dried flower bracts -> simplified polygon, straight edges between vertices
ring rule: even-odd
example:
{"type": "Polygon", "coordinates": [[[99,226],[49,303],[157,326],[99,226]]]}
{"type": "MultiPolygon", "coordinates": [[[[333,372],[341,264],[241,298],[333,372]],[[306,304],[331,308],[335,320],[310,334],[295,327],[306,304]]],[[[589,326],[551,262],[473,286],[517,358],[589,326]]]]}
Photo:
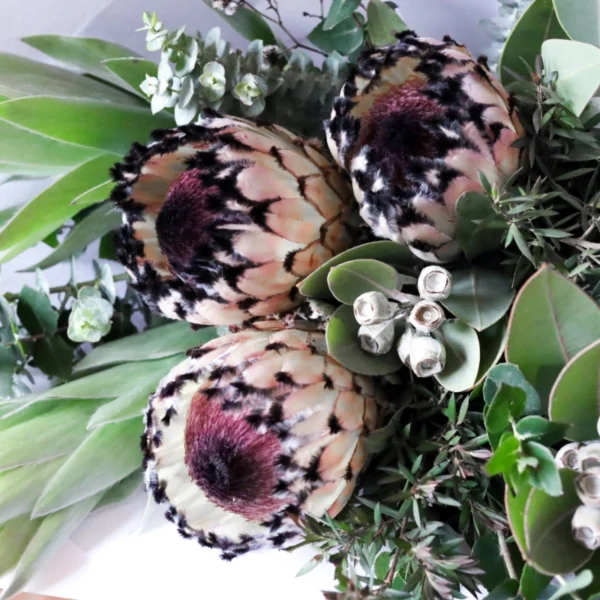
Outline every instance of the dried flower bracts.
{"type": "Polygon", "coordinates": [[[475,61],[465,47],[446,37],[442,42],[417,36],[412,32],[403,32],[394,45],[371,50],[359,58],[357,71],[343,87],[327,126],[328,142],[334,158],[351,173],[355,195],[361,206],[361,215],[378,236],[407,244],[415,254],[427,261],[442,262],[453,259],[460,251],[454,239],[456,202],[463,192],[482,190],[481,174],[492,184],[499,184],[518,169],[519,150],[511,146],[521,135],[521,128],[512,100],[483,60],[475,61]]]}
{"type": "Polygon", "coordinates": [[[355,486],[357,477],[366,460],[365,436],[376,424],[376,409],[372,380],[353,374],[325,355],[323,334],[284,330],[276,332],[245,331],[216,339],[190,353],[187,359],[173,370],[150,399],[144,443],[148,484],[157,502],[168,502],[166,517],[175,522],[182,536],[196,538],[202,545],[220,548],[227,559],[262,546],[281,547],[299,533],[298,520],[305,512],[319,517],[326,512],[334,517],[344,506],[355,486]]]}
{"type": "Polygon", "coordinates": [[[197,324],[232,325],[250,318],[289,310],[298,304],[296,283],[334,255],[349,247],[352,240],[344,219],[351,192],[337,170],[314,144],[301,140],[281,127],[256,125],[243,119],[213,116],[196,125],[154,132],[154,141],[146,146],[136,144],[122,164],[116,165],[114,174],[117,184],[112,197],[124,212],[120,256],[138,289],[150,305],[170,318],[187,320],[197,324]]]}

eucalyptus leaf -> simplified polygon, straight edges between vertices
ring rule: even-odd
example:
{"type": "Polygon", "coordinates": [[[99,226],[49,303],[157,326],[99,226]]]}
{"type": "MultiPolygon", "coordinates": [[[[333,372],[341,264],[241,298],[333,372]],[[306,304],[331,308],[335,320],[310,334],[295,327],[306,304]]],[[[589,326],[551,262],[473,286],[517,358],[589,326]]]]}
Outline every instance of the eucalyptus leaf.
{"type": "Polygon", "coordinates": [[[506,347],[508,332],[508,319],[504,318],[493,325],[478,333],[480,345],[481,357],[476,386],[482,383],[489,372],[501,359],[506,347]]]}
{"type": "Polygon", "coordinates": [[[543,42],[548,39],[564,39],[569,38],[561,26],[555,13],[552,0],[534,0],[527,10],[521,16],[506,41],[500,59],[498,70],[505,85],[514,80],[509,70],[523,76],[528,82],[531,78],[531,70],[534,66],[536,58],[540,53],[543,42]]]}
{"type": "Polygon", "coordinates": [[[500,271],[471,266],[467,269],[452,271],[452,277],[453,281],[451,295],[441,303],[454,315],[480,332],[486,329],[501,319],[509,309],[515,294],[511,286],[511,278],[500,271]]]}
{"type": "Polygon", "coordinates": [[[45,337],[35,340],[32,351],[32,355],[36,366],[47,375],[62,379],[66,379],[71,375],[74,350],[58,333],[49,337],[45,337]]]}
{"type": "Polygon", "coordinates": [[[375,46],[383,46],[394,43],[396,40],[395,34],[399,33],[408,29],[407,25],[400,17],[394,9],[381,0],[370,0],[367,9],[367,29],[370,41],[375,46]]]}
{"type": "Polygon", "coordinates": [[[82,71],[96,75],[102,78],[112,79],[101,64],[103,60],[137,56],[136,52],[123,46],[100,39],[57,35],[35,35],[22,38],[23,42],[60,62],[76,68],[82,71]]]}
{"type": "Polygon", "coordinates": [[[11,397],[12,395],[14,376],[17,365],[18,364],[13,352],[8,348],[0,345],[0,400],[11,397]]]}
{"type": "Polygon", "coordinates": [[[563,490],[563,494],[559,496],[551,496],[543,491],[536,489],[532,490],[528,498],[525,509],[525,534],[530,562],[538,571],[550,575],[566,574],[578,570],[591,558],[592,552],[576,542],[572,535],[571,528],[571,518],[576,509],[581,504],[575,489],[575,480],[577,473],[567,469],[560,469],[560,476],[563,490]]]}
{"type": "Polygon", "coordinates": [[[59,458],[47,462],[15,468],[8,471],[0,472],[0,524],[24,514],[29,515],[47,482],[64,462],[65,458],[59,458]]]}
{"type": "Polygon", "coordinates": [[[492,590],[485,598],[487,600],[516,600],[518,597],[518,593],[519,583],[513,579],[506,579],[492,590]]]}
{"type": "Polygon", "coordinates": [[[80,211],[82,206],[72,206],[71,201],[96,185],[105,181],[107,172],[114,163],[115,157],[108,155],[101,155],[78,166],[54,183],[22,208],[5,226],[0,233],[0,263],[12,259],[24,250],[40,241],[80,211]]]}
{"type": "Polygon", "coordinates": [[[127,153],[133,141],[146,141],[153,129],[172,127],[172,118],[167,114],[151,115],[145,106],[138,107],[114,104],[88,99],[40,97],[27,97],[7,101],[0,103],[0,119],[51,139],[101,151],[113,153],[118,158],[127,153]]]}
{"type": "Polygon", "coordinates": [[[70,456],[48,483],[38,500],[32,514],[35,517],[43,516],[72,505],[110,487],[139,468],[142,456],[139,447],[139,440],[144,428],[143,420],[139,419],[131,419],[123,422],[104,425],[90,433],[85,440],[70,456]]]}
{"type": "Polygon", "coordinates": [[[562,440],[569,425],[562,423],[549,421],[539,416],[531,415],[523,418],[516,425],[515,430],[521,440],[528,440],[532,439],[549,446],[554,444],[562,440]]]}
{"type": "Polygon", "coordinates": [[[578,353],[568,362],[560,373],[551,391],[549,406],[549,413],[551,420],[569,424],[568,430],[565,434],[566,439],[576,441],[585,441],[598,439],[597,423],[600,416],[600,339],[578,353]]]}
{"type": "Polygon", "coordinates": [[[72,534],[94,508],[100,499],[101,493],[86,499],[66,509],[57,512],[43,519],[21,555],[18,563],[9,584],[0,595],[0,600],[6,600],[22,590],[33,575],[72,534]]]}
{"type": "Polygon", "coordinates": [[[58,321],[58,313],[53,307],[48,297],[43,293],[33,289],[28,286],[24,286],[20,293],[17,308],[17,313],[22,324],[31,335],[36,335],[43,334],[51,336],[56,333],[58,321]]]}
{"type": "Polygon", "coordinates": [[[518,490],[515,495],[508,485],[505,486],[505,507],[511,531],[518,546],[523,556],[528,556],[528,551],[527,538],[525,534],[525,511],[526,505],[532,490],[531,485],[525,482],[518,490]]]}
{"type": "Polygon", "coordinates": [[[577,353],[600,338],[600,307],[576,285],[548,266],[544,266],[527,281],[520,291],[514,303],[510,319],[507,347],[507,360],[518,366],[527,380],[536,388],[545,406],[552,387],[561,370],[577,353]]]}
{"type": "Polygon", "coordinates": [[[66,260],[83,251],[92,242],[118,227],[122,221],[122,214],[110,203],[106,203],[93,210],[74,226],[70,233],[56,249],[39,262],[25,270],[29,272],[39,269],[46,269],[66,260]]]}
{"type": "Polygon", "coordinates": [[[334,27],[325,32],[322,21],[307,35],[308,40],[321,50],[328,53],[333,52],[338,52],[343,55],[349,55],[360,47],[364,39],[364,32],[360,24],[352,17],[348,17],[341,21],[334,27]]]}
{"type": "Polygon", "coordinates": [[[533,457],[537,462],[537,467],[527,469],[528,480],[534,487],[546,493],[547,495],[555,497],[559,496],[563,493],[563,489],[557,466],[554,461],[554,457],[551,451],[545,446],[537,442],[529,441],[523,442],[523,450],[526,456],[533,457]]]}
{"type": "Polygon", "coordinates": [[[357,259],[338,266],[332,267],[328,275],[328,284],[331,292],[336,299],[344,304],[352,305],[359,296],[367,292],[380,291],[388,298],[393,298],[397,295],[400,281],[398,272],[392,267],[382,262],[370,259],[357,259]]]}
{"type": "Polygon", "coordinates": [[[556,92],[576,115],[580,116],[588,105],[600,85],[600,48],[590,44],[569,40],[557,40],[553,39],[545,41],[542,47],[542,56],[546,73],[550,74],[556,72],[558,76],[555,85],[556,92]]]}
{"type": "Polygon", "coordinates": [[[67,455],[79,446],[87,435],[87,424],[91,416],[98,407],[98,402],[85,402],[67,402],[50,411],[31,418],[0,432],[0,471],[28,464],[37,463],[67,455]]]}
{"type": "Polygon", "coordinates": [[[346,18],[351,16],[360,5],[360,0],[333,0],[323,24],[323,30],[326,31],[330,30],[346,18]]]}
{"type": "Polygon", "coordinates": [[[402,272],[410,272],[417,264],[415,257],[407,247],[391,241],[378,241],[364,244],[348,250],[337,255],[322,265],[300,283],[299,290],[304,296],[326,299],[333,298],[328,286],[327,280],[329,272],[333,267],[357,259],[374,259],[395,267],[402,272]]]}
{"type": "Polygon", "coordinates": [[[542,594],[548,587],[552,580],[552,576],[545,575],[537,572],[534,568],[527,564],[526,564],[522,572],[520,580],[520,587],[519,591],[524,600],[539,600],[542,598],[542,594]]]}
{"type": "Polygon", "coordinates": [[[144,332],[106,343],[93,349],[90,353],[75,365],[74,373],[78,374],[120,363],[151,360],[163,358],[178,354],[196,346],[200,346],[218,336],[214,327],[207,327],[194,331],[186,322],[176,322],[144,331],[144,332]]]}
{"type": "Polygon", "coordinates": [[[568,596],[588,587],[592,582],[594,578],[592,572],[586,569],[578,574],[560,587],[548,600],[557,600],[563,597],[568,596]]]}
{"type": "Polygon", "coordinates": [[[375,356],[365,352],[359,347],[358,336],[359,326],[354,317],[353,308],[343,304],[335,312],[328,323],[326,335],[328,354],[348,369],[355,373],[367,375],[385,375],[396,371],[402,366],[395,348],[385,355],[375,356]]]}
{"type": "Polygon", "coordinates": [[[596,46],[600,46],[600,5],[598,0],[578,0],[575,6],[571,0],[553,0],[556,13],[560,24],[571,39],[592,44],[596,46]]]}
{"type": "Polygon", "coordinates": [[[436,380],[446,389],[453,392],[462,392],[470,389],[476,384],[480,363],[480,346],[477,334],[469,325],[457,319],[452,319],[444,322],[438,330],[434,332],[434,337],[444,345],[447,357],[445,367],[441,373],[435,375],[436,380]]]}

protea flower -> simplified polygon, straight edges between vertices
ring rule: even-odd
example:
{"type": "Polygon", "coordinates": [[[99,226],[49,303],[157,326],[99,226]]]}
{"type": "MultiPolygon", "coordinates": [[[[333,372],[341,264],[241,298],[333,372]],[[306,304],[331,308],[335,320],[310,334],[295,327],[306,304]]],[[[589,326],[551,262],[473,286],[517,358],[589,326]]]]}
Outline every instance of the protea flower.
{"type": "Polygon", "coordinates": [[[144,439],[147,483],[156,501],[169,503],[166,517],[175,523],[182,536],[197,539],[201,545],[220,548],[227,560],[261,546],[281,547],[299,534],[299,520],[303,514],[336,516],[348,499],[366,459],[365,436],[376,424],[376,408],[372,380],[351,373],[325,354],[324,334],[294,330],[270,331],[247,330],[216,339],[190,352],[186,360],[173,369],[150,399],[144,439]]]}
{"type": "Polygon", "coordinates": [[[359,58],[356,73],[347,81],[335,102],[331,118],[327,125],[328,142],[334,158],[350,172],[356,197],[361,206],[361,215],[377,236],[407,244],[416,255],[431,262],[449,261],[459,253],[459,246],[454,240],[456,203],[462,192],[482,190],[480,172],[492,184],[498,184],[518,169],[519,150],[511,146],[522,134],[514,103],[482,59],[475,61],[465,47],[446,37],[443,42],[418,37],[412,32],[403,32],[394,45],[368,51],[359,58]]]}
{"type": "Polygon", "coordinates": [[[154,141],[146,146],[135,144],[123,163],[115,166],[113,175],[118,183],[112,197],[124,212],[120,256],[138,289],[149,304],[171,318],[184,319],[197,324],[230,325],[252,318],[288,310],[299,304],[295,284],[334,255],[350,246],[351,238],[343,216],[352,193],[336,167],[323,155],[317,144],[304,141],[278,126],[259,126],[243,119],[212,116],[203,120],[201,124],[153,132],[154,141]]]}

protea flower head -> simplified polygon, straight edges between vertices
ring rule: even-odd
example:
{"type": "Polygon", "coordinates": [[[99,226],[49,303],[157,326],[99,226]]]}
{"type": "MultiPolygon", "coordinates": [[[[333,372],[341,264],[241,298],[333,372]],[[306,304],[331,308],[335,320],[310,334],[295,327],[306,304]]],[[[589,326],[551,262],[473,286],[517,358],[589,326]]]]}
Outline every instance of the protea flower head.
{"type": "Polygon", "coordinates": [[[183,537],[196,539],[201,545],[221,549],[223,558],[229,559],[258,547],[281,547],[299,534],[299,519],[305,514],[335,516],[347,502],[366,459],[365,436],[376,424],[377,413],[372,380],[352,373],[325,354],[324,334],[290,330],[276,331],[248,330],[218,338],[189,352],[187,359],[172,370],[149,401],[143,445],[145,454],[147,484],[157,502],[170,504],[165,516],[174,522],[183,537]]]}
{"type": "Polygon", "coordinates": [[[522,135],[513,101],[482,59],[476,61],[465,48],[447,37],[440,41],[418,37],[412,32],[402,32],[394,45],[366,51],[359,59],[355,74],[349,78],[335,102],[331,118],[327,125],[328,143],[334,157],[351,175],[356,198],[361,206],[361,215],[377,236],[407,244],[415,254],[427,261],[440,262],[451,260],[460,252],[454,239],[457,199],[466,191],[482,191],[481,172],[491,184],[499,184],[518,169],[519,150],[511,146],[522,135]]]}
{"type": "Polygon", "coordinates": [[[116,165],[113,172],[117,185],[112,196],[124,213],[120,250],[120,257],[138,289],[150,305],[170,318],[187,320],[197,324],[230,325],[255,317],[286,311],[300,303],[295,284],[334,255],[350,246],[351,238],[344,217],[352,193],[337,167],[322,154],[317,144],[304,141],[279,126],[257,125],[242,119],[213,115],[195,125],[153,132],[154,141],[146,146],[135,144],[122,164],[116,165]]]}

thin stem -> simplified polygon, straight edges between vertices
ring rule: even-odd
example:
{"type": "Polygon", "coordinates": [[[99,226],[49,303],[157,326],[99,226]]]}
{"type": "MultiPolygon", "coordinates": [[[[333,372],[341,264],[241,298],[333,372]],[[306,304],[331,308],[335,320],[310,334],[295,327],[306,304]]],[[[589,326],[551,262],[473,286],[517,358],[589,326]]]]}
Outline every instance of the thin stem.
{"type": "Polygon", "coordinates": [[[508,574],[510,578],[518,581],[519,579],[515,568],[511,558],[509,549],[503,534],[500,530],[497,534],[499,544],[500,552],[505,564],[508,574]]]}
{"type": "MultiPolygon", "coordinates": [[[[568,583],[564,577],[560,575],[556,575],[556,579],[562,584],[560,585],[565,585],[568,583]]],[[[575,600],[582,600],[581,596],[573,592],[570,592],[570,596],[575,600]]]]}
{"type": "Polygon", "coordinates": [[[392,559],[388,573],[385,580],[385,584],[389,586],[392,584],[396,569],[400,554],[400,549],[398,548],[395,552],[392,559]]]}

